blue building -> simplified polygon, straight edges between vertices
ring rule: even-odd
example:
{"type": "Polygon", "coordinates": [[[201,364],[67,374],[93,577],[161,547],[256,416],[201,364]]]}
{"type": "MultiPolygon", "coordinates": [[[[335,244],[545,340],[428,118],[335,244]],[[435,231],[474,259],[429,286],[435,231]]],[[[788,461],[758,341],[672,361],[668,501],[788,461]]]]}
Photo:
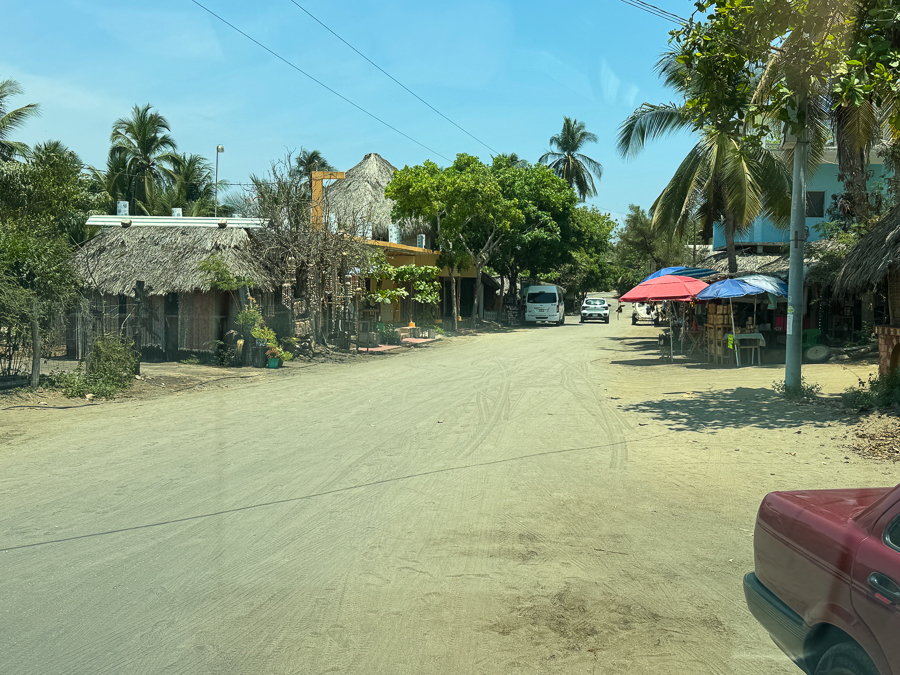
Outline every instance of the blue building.
{"type": "MultiPolygon", "coordinates": [[[[816,173],[807,179],[807,208],[806,221],[808,241],[815,241],[823,237],[815,226],[827,221],[826,212],[832,203],[832,195],[843,193],[843,185],[838,179],[838,168],[835,147],[828,147],[825,151],[825,156],[816,173]]],[[[736,246],[748,252],[763,253],[776,253],[789,241],[789,230],[776,227],[768,218],[756,218],[750,229],[735,236],[736,246]]],[[[870,170],[873,176],[869,181],[870,190],[884,177],[884,167],[881,159],[873,152],[870,161],[870,170]]],[[[714,227],[713,250],[721,250],[726,246],[723,226],[718,224],[714,227]]]]}

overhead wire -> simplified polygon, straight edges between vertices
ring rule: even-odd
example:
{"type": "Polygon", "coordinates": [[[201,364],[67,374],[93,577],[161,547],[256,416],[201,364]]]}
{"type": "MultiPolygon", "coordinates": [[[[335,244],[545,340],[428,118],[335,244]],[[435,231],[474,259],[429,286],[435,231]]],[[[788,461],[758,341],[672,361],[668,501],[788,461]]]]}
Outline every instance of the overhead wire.
{"type": "Polygon", "coordinates": [[[325,89],[391,130],[448,162],[454,161],[400,130],[333,89],[298,66],[254,38],[207,7],[196,0],[190,1],[211,15],[275,57],[325,89]]]}
{"type": "Polygon", "coordinates": [[[382,73],[422,103],[458,129],[482,145],[495,154],[500,153],[465,129],[418,95],[351,44],[295,0],[289,1],[319,24],[326,30],[382,73]]]}
{"type": "Polygon", "coordinates": [[[684,24],[688,21],[673,13],[669,12],[642,0],[620,0],[626,4],[668,21],[679,24],[684,24]]]}

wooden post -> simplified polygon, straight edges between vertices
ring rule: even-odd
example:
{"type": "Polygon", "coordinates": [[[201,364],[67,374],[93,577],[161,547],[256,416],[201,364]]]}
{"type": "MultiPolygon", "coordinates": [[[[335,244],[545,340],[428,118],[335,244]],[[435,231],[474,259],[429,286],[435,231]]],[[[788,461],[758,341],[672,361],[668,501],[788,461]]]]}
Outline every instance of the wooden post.
{"type": "Polygon", "coordinates": [[[32,305],[32,319],[31,323],[32,339],[32,349],[33,353],[31,377],[31,387],[39,387],[41,367],[40,361],[41,355],[41,341],[39,319],[39,302],[36,294],[34,295],[32,305]]]}
{"type": "Polygon", "coordinates": [[[323,180],[345,179],[345,172],[331,171],[313,171],[311,174],[311,223],[314,230],[320,230],[324,227],[323,218],[323,180]]]}
{"type": "Polygon", "coordinates": [[[144,309],[144,291],[145,285],[144,281],[136,281],[134,292],[135,294],[135,329],[133,335],[133,346],[135,351],[136,357],[135,375],[141,375],[142,341],[142,331],[146,328],[145,324],[144,309]]]}

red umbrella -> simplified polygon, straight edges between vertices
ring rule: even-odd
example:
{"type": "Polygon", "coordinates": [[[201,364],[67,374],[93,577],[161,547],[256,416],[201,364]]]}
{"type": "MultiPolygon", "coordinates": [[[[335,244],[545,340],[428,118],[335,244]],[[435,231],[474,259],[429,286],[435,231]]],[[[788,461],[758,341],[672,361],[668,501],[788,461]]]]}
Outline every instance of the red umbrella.
{"type": "Polygon", "coordinates": [[[669,300],[674,301],[689,301],[705,288],[707,284],[697,279],[693,278],[675,275],[666,275],[652,279],[643,282],[619,298],[620,302],[641,302],[669,300]]]}

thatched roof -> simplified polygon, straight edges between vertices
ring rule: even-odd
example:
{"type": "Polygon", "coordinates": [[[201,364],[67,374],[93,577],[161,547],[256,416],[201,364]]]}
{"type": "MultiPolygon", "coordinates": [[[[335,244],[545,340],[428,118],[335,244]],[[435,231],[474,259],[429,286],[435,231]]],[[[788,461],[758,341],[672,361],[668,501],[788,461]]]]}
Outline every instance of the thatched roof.
{"type": "MultiPolygon", "coordinates": [[[[726,276],[738,277],[756,274],[775,276],[787,280],[790,266],[789,251],[778,254],[739,253],[736,255],[738,270],[735,274],[729,273],[727,251],[716,251],[704,259],[697,261],[696,267],[704,267],[717,270],[722,274],[705,278],[706,281],[717,280],[726,276]]],[[[804,254],[804,269],[807,274],[820,267],[823,255],[828,250],[833,249],[836,245],[827,239],[806,243],[804,254]]]]}
{"type": "MultiPolygon", "coordinates": [[[[778,276],[786,276],[789,269],[789,260],[787,256],[779,254],[774,255],[768,254],[737,254],[738,271],[734,276],[741,276],[753,274],[762,274],[778,276]]],[[[724,274],[728,274],[728,257],[726,251],[716,251],[704,259],[697,261],[696,267],[703,267],[716,270],[724,274]]]]}
{"type": "Polygon", "coordinates": [[[891,269],[900,269],[900,207],[894,207],[848,254],[835,280],[835,287],[840,294],[849,294],[867,291],[887,277],[891,269]]]}
{"type": "Polygon", "coordinates": [[[200,263],[214,254],[222,259],[233,275],[253,279],[257,287],[269,289],[273,286],[263,268],[250,254],[251,238],[247,229],[232,227],[198,227],[133,225],[129,227],[109,228],[85,244],[75,255],[75,264],[86,285],[104,294],[121,295],[132,295],[136,281],[143,279],[148,296],[211,289],[199,268],[200,263]]]}
{"type": "MultiPolygon", "coordinates": [[[[361,162],[345,172],[345,178],[337,181],[325,188],[325,195],[328,212],[348,222],[360,221],[372,226],[373,236],[384,237],[388,235],[389,227],[394,222],[391,217],[394,201],[385,197],[385,189],[397,170],[392,164],[376,153],[370,153],[365,155],[361,162]]],[[[418,221],[399,223],[404,232],[420,229],[418,221]]]]}

